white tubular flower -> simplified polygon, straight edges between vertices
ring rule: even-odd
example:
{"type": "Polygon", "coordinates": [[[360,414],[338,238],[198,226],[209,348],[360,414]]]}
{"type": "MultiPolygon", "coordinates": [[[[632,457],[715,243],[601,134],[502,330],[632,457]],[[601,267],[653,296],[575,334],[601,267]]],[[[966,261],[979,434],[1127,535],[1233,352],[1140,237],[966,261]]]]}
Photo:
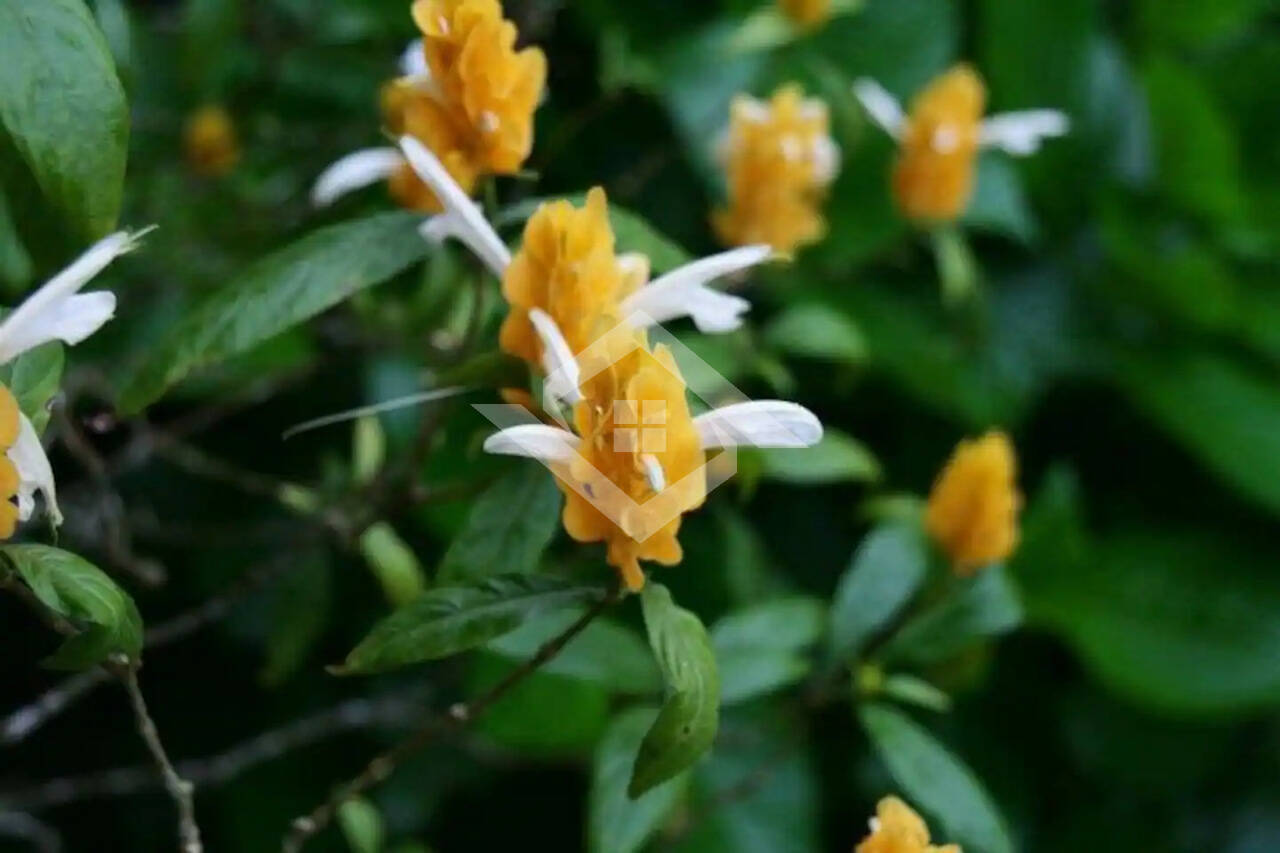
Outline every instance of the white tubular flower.
{"type": "Polygon", "coordinates": [[[327,206],[348,193],[389,178],[405,161],[399,151],[389,146],[359,150],[347,155],[330,165],[316,180],[311,193],[312,204],[316,207],[327,206]]]}
{"type": "Polygon", "coordinates": [[[1068,117],[1059,110],[1039,109],[998,114],[984,120],[979,128],[979,142],[982,147],[998,148],[1014,156],[1026,156],[1036,152],[1044,139],[1065,135],[1071,129],[1068,117]]]}
{"type": "Polygon", "coordinates": [[[713,290],[708,285],[712,280],[758,265],[773,254],[770,246],[761,244],[743,247],[703,258],[680,267],[658,278],[628,296],[621,305],[624,316],[636,316],[647,326],[690,315],[700,332],[711,333],[731,331],[741,325],[741,315],[750,309],[750,303],[743,298],[713,290]]]}
{"type": "Polygon", "coordinates": [[[489,436],[482,446],[486,452],[501,455],[511,455],[538,459],[546,462],[567,463],[577,456],[580,439],[570,431],[557,427],[539,423],[529,423],[506,428],[489,436]]]}
{"type": "Polygon", "coordinates": [[[859,78],[853,84],[853,92],[871,119],[891,137],[896,140],[900,140],[906,121],[903,110],[897,99],[875,80],[868,78],[859,78]]]}
{"type": "Polygon", "coordinates": [[[443,207],[445,212],[428,219],[419,230],[425,238],[436,243],[453,236],[475,253],[500,279],[512,259],[509,250],[477,206],[453,179],[436,156],[417,140],[409,136],[402,136],[399,141],[401,150],[415,172],[430,188],[443,207]]]}
{"type": "Polygon", "coordinates": [[[24,414],[19,414],[19,431],[16,443],[7,451],[7,457],[13,464],[18,474],[19,484],[17,493],[19,521],[28,521],[34,511],[34,495],[37,491],[42,492],[49,515],[55,525],[60,525],[63,520],[56,498],[56,489],[51,466],[34,426],[24,414]]]}
{"type": "Polygon", "coordinates": [[[580,369],[571,349],[555,321],[542,309],[535,308],[529,311],[529,318],[542,343],[542,363],[545,374],[544,389],[552,398],[574,404],[582,398],[579,390],[580,378],[580,369]]]}
{"type": "Polygon", "coordinates": [[[798,448],[812,446],[822,439],[823,427],[815,415],[803,406],[787,401],[764,400],[739,403],[715,409],[693,418],[704,449],[750,446],[766,448],[798,448]]]}

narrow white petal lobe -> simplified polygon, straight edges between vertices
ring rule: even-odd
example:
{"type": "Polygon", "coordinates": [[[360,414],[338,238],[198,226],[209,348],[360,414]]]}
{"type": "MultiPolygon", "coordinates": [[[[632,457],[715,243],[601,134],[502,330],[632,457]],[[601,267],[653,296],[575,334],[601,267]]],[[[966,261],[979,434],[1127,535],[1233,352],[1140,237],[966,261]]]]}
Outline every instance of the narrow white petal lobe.
{"type": "Polygon", "coordinates": [[[750,303],[742,298],[711,289],[708,284],[717,278],[758,265],[772,255],[772,248],[763,244],[743,247],[697,260],[664,275],[631,294],[621,305],[624,316],[637,314],[647,326],[686,316],[690,316],[700,331],[713,333],[732,330],[741,324],[741,315],[750,309],[750,303]]]}
{"type": "Polygon", "coordinates": [[[1016,156],[1024,156],[1036,152],[1044,139],[1064,135],[1069,131],[1070,121],[1064,113],[1056,110],[1043,109],[1006,113],[993,116],[984,121],[980,128],[980,144],[986,147],[996,147],[1016,156]]]}
{"type": "Polygon", "coordinates": [[[869,78],[858,78],[853,85],[853,92],[872,120],[895,140],[900,139],[905,123],[905,117],[901,106],[895,97],[874,80],[869,78]]]}
{"type": "Polygon", "coordinates": [[[488,437],[483,444],[483,449],[491,454],[521,456],[551,462],[569,462],[578,452],[579,438],[572,433],[558,427],[537,423],[518,425],[501,430],[488,437]]]}
{"type": "Polygon", "coordinates": [[[745,402],[718,408],[694,418],[704,449],[744,446],[776,448],[798,448],[812,446],[822,439],[823,428],[816,416],[803,406],[787,401],[764,400],[745,402]]]}
{"type": "Polygon", "coordinates": [[[575,403],[582,398],[579,390],[580,368],[569,346],[554,319],[540,309],[536,308],[529,311],[529,318],[542,343],[542,363],[546,375],[544,388],[547,394],[558,400],[575,403]]]}
{"type": "Polygon", "coordinates": [[[343,157],[329,166],[319,177],[313,187],[311,195],[312,204],[317,207],[327,206],[346,194],[386,179],[406,161],[395,148],[382,147],[359,150],[343,157]]]}
{"type": "Polygon", "coordinates": [[[34,509],[34,494],[38,491],[43,493],[47,511],[56,526],[63,521],[56,499],[56,489],[50,464],[39,437],[30,421],[25,414],[20,414],[19,431],[15,444],[8,450],[7,456],[14,465],[19,477],[18,499],[19,517],[23,522],[30,518],[34,509]]]}

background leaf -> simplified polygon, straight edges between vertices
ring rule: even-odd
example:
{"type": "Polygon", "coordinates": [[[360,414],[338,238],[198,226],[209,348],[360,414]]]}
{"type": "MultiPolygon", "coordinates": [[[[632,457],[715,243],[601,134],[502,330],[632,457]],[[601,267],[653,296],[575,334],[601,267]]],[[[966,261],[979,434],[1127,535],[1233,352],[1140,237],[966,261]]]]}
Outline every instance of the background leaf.
{"type": "Polygon", "coordinates": [[[827,427],[820,442],[812,447],[800,449],[766,449],[758,451],[762,464],[762,477],[796,485],[811,485],[851,481],[877,480],[880,475],[880,466],[872,454],[861,442],[838,430],[827,427]]]}
{"type": "Polygon", "coordinates": [[[688,774],[682,774],[655,786],[639,797],[629,796],[628,787],[635,756],[657,716],[657,712],[647,708],[632,708],[617,716],[600,741],[594,757],[588,803],[588,849],[594,853],[634,853],[657,831],[683,798],[688,784],[688,774]]]}
{"type": "Polygon", "coordinates": [[[14,396],[21,410],[30,420],[38,433],[42,433],[50,418],[49,404],[59,389],[62,377],[64,362],[63,344],[54,341],[25,352],[12,361],[0,366],[0,380],[14,396]]]}
{"type": "Polygon", "coordinates": [[[886,659],[922,665],[939,662],[959,652],[979,640],[1010,631],[1022,622],[1022,609],[1018,595],[1002,565],[992,565],[983,569],[974,577],[961,580],[941,600],[906,623],[885,646],[882,653],[886,659]]]}
{"type": "Polygon", "coordinates": [[[913,525],[891,524],[874,529],[865,538],[853,556],[849,567],[839,580],[831,607],[830,624],[830,649],[836,657],[847,658],[857,654],[868,639],[892,620],[911,598],[925,578],[928,566],[928,553],[920,530],[913,525]]]}
{"type": "Polygon", "coordinates": [[[727,706],[782,689],[803,679],[812,668],[812,661],[803,653],[821,638],[825,625],[825,604],[817,599],[799,596],[774,600],[737,610],[718,621],[711,630],[711,641],[715,652],[720,682],[721,705],[727,706]]]}
{"type": "MultiPolygon", "coordinates": [[[[542,667],[541,671],[593,682],[616,691],[630,693],[657,693],[662,687],[661,678],[650,649],[633,630],[598,617],[568,643],[559,654],[542,667]]],[[[582,614],[577,610],[567,610],[529,619],[521,627],[490,642],[486,648],[511,660],[528,660],[547,642],[562,633],[582,614]]]]}
{"type": "Polygon", "coordinates": [[[495,574],[520,574],[532,572],[557,529],[563,498],[554,478],[544,466],[530,462],[519,465],[487,489],[475,502],[464,526],[451,543],[438,569],[438,579],[443,585],[472,580],[495,574]]]}

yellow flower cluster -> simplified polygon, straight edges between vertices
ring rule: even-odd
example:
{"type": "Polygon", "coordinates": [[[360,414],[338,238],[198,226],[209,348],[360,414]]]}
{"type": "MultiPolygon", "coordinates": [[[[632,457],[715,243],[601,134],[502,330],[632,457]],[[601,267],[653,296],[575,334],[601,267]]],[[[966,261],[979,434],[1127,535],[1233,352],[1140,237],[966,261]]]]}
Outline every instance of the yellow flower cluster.
{"type": "Polygon", "coordinates": [[[19,514],[15,499],[19,487],[20,479],[14,463],[8,458],[7,453],[17,440],[19,431],[19,407],[15,398],[6,386],[0,384],[0,540],[10,538],[15,530],[19,514]]]}
{"type": "Polygon", "coordinates": [[[902,133],[899,155],[892,176],[893,195],[902,213],[910,219],[924,223],[949,221],[961,215],[967,206],[973,190],[980,127],[985,104],[985,88],[978,74],[968,65],[958,65],[940,76],[915,98],[902,133]]]}
{"type": "Polygon", "coordinates": [[[184,129],[184,152],[188,165],[196,174],[207,177],[219,177],[230,172],[239,161],[240,149],[233,121],[225,109],[218,105],[206,105],[197,110],[187,119],[184,129]]]}
{"type": "MultiPolygon", "coordinates": [[[[412,16],[423,35],[423,49],[430,80],[409,79],[391,82],[381,96],[385,122],[392,133],[412,135],[433,151],[460,186],[470,194],[479,176],[515,174],[530,154],[533,137],[533,117],[547,77],[545,55],[537,48],[515,49],[516,26],[503,18],[499,0],[414,0],[412,16]]],[[[440,209],[437,200],[406,164],[390,179],[390,191],[400,204],[430,212],[440,209]]]]}
{"type": "Polygon", "coordinates": [[[829,134],[828,108],[819,99],[805,98],[799,87],[790,85],[780,88],[767,103],[742,94],[733,100],[728,136],[722,151],[727,175],[728,206],[713,213],[713,225],[721,240],[730,245],[768,244],[779,252],[789,252],[820,239],[826,231],[820,207],[837,169],[839,153],[829,134]]]}
{"type": "Polygon", "coordinates": [[[814,27],[824,22],[831,16],[831,0],[779,0],[779,4],[784,13],[795,23],[803,27],[814,27]]]}
{"type": "Polygon", "coordinates": [[[938,846],[930,844],[930,835],[927,825],[913,809],[897,797],[890,796],[882,799],[877,805],[876,816],[872,821],[872,831],[855,849],[854,853],[962,853],[960,846],[953,844],[938,846]]]}
{"type": "Polygon", "coordinates": [[[977,440],[962,440],[939,475],[929,496],[925,520],[926,529],[950,559],[957,575],[968,576],[985,566],[1006,559],[1016,547],[1018,536],[1018,517],[1022,500],[1016,486],[1016,461],[1012,444],[1004,433],[992,430],[977,440]]]}

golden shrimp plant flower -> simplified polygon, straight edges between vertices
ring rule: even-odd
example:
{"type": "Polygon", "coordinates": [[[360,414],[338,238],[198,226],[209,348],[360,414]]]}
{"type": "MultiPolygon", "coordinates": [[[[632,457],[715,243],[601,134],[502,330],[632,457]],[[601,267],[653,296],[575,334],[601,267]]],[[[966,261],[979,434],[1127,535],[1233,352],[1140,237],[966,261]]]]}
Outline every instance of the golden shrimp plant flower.
{"type": "MultiPolygon", "coordinates": [[[[539,48],[516,49],[516,26],[503,18],[499,0],[414,0],[411,14],[423,36],[409,45],[400,61],[401,76],[384,87],[381,104],[386,125],[394,135],[411,135],[434,152],[456,182],[469,194],[480,176],[516,174],[530,154],[533,138],[533,118],[546,82],[546,58],[539,48]]],[[[318,179],[311,194],[314,203],[322,206],[353,190],[386,178],[392,196],[404,207],[431,212],[440,211],[440,203],[395,148],[384,147],[358,150],[331,165],[318,179]]]]}
{"type": "Polygon", "coordinates": [[[891,181],[894,200],[906,218],[924,224],[948,223],[963,214],[973,193],[978,152],[985,148],[997,148],[1017,157],[1035,153],[1044,139],[1066,134],[1070,120],[1059,110],[1041,109],[1005,113],[983,119],[987,90],[974,68],[961,63],[939,76],[914,98],[909,114],[904,114],[897,100],[875,81],[864,77],[854,82],[854,92],[871,119],[899,143],[899,150],[891,181]]]}
{"type": "Polygon", "coordinates": [[[730,127],[718,150],[726,172],[727,205],[713,213],[712,223],[720,239],[728,245],[767,244],[783,254],[820,239],[826,231],[821,208],[827,189],[839,170],[839,149],[830,136],[828,108],[820,99],[804,97],[798,86],[782,86],[767,102],[743,94],[735,98],[731,106],[730,127]]]}
{"type": "Polygon", "coordinates": [[[931,837],[926,823],[910,806],[897,797],[889,796],[881,799],[877,805],[876,815],[869,820],[870,834],[856,846],[854,853],[962,853],[960,845],[950,844],[939,846],[930,843],[931,837]]]}
{"type": "Polygon", "coordinates": [[[929,495],[925,517],[926,530],[950,559],[955,572],[962,576],[972,575],[981,568],[1009,557],[1015,549],[1018,538],[1018,520],[1022,499],[1016,485],[1016,459],[1012,444],[1004,432],[990,431],[978,439],[961,441],[939,475],[929,495]]]}
{"type": "Polygon", "coordinates": [[[209,177],[220,177],[230,172],[240,160],[240,149],[234,122],[225,108],[216,104],[208,104],[193,112],[184,126],[184,153],[189,166],[198,175],[209,177]]]}
{"type": "MultiPolygon", "coordinates": [[[[8,363],[35,347],[58,339],[71,346],[88,337],[113,316],[116,303],[114,294],[108,291],[79,293],[89,281],[116,258],[133,249],[139,235],[118,232],[99,241],[74,262],[43,285],[0,322],[0,364],[8,363]]],[[[34,510],[36,492],[42,493],[50,517],[56,525],[62,522],[51,466],[33,424],[20,410],[12,392],[0,384],[0,482],[0,539],[12,536],[17,522],[29,520],[34,510]]]]}

